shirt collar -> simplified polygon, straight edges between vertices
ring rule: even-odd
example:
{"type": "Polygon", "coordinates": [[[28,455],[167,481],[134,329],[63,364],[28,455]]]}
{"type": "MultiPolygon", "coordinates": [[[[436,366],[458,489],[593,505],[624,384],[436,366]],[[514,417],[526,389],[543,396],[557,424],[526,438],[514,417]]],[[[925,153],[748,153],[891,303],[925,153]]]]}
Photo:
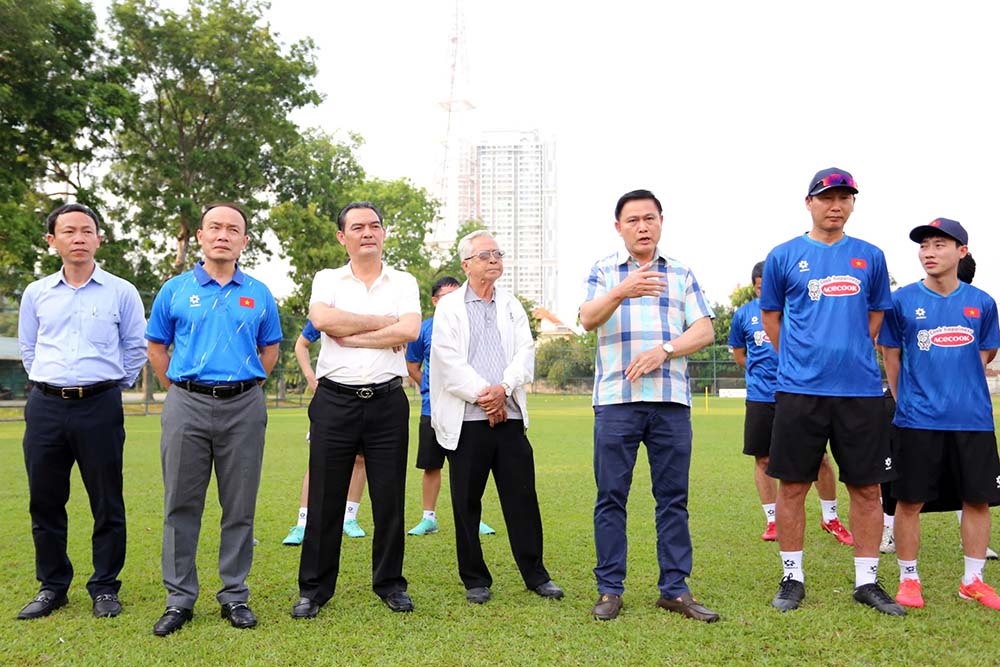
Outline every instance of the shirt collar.
{"type": "MultiPolygon", "coordinates": [[[[372,283],[373,287],[383,281],[391,279],[392,269],[382,260],[380,273],[372,283]]],[[[349,262],[339,269],[342,272],[340,276],[341,279],[349,278],[353,280],[360,280],[355,276],[351,267],[351,262],[349,262]]]]}
{"type": "Polygon", "coordinates": [[[495,284],[492,297],[490,301],[486,301],[476,294],[476,292],[470,287],[472,286],[467,286],[465,297],[465,302],[469,303],[477,301],[481,301],[485,303],[490,303],[495,302],[497,292],[495,284]]]}
{"type": "MultiPolygon", "coordinates": [[[[79,287],[82,287],[92,281],[102,285],[108,283],[108,273],[102,269],[99,264],[95,262],[94,271],[85,283],[79,287]]],[[[71,287],[64,277],[64,267],[61,267],[59,271],[49,276],[47,286],[48,288],[52,288],[61,283],[71,287]]]]}
{"type": "MultiPolygon", "coordinates": [[[[195,277],[200,286],[204,286],[215,280],[204,269],[204,260],[201,260],[194,266],[193,271],[195,277]]],[[[241,270],[237,262],[235,267],[235,271],[233,276],[230,281],[238,285],[242,285],[245,279],[245,275],[241,270]]]]}
{"type": "MultiPolygon", "coordinates": [[[[630,254],[627,249],[623,247],[624,248],[619,249],[616,255],[617,266],[620,265],[637,262],[630,254]]],[[[666,255],[662,251],[661,247],[657,245],[654,255],[654,260],[666,259],[666,255]]]]}

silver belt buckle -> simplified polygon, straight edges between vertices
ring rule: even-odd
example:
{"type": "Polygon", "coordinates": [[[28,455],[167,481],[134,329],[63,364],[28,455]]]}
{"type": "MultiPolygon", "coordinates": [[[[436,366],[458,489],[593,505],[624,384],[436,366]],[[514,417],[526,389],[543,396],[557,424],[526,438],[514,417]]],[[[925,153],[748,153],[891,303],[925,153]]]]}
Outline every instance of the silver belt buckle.
{"type": "Polygon", "coordinates": [[[356,397],[363,399],[369,399],[373,397],[375,392],[372,387],[363,387],[356,390],[356,397]]]}
{"type": "Polygon", "coordinates": [[[83,399],[84,389],[81,385],[77,387],[65,387],[60,389],[60,397],[63,399],[68,399],[73,398],[73,393],[77,394],[77,398],[83,399]],[[67,392],[71,392],[68,395],[67,392]]]}
{"type": "Polygon", "coordinates": [[[217,390],[223,385],[213,385],[211,395],[213,399],[220,399],[220,396],[216,394],[217,390]]]}

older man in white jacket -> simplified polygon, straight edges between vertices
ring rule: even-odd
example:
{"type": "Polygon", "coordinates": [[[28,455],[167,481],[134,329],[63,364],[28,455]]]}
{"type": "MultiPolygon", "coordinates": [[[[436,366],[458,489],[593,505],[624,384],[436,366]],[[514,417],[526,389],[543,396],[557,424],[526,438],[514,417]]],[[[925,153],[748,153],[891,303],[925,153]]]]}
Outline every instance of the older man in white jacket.
{"type": "Polygon", "coordinates": [[[481,501],[489,474],[493,473],[515,560],[527,587],[544,598],[561,599],[564,592],[552,582],[542,560],[543,545],[542,528],[535,486],[533,452],[525,433],[528,424],[525,385],[533,380],[534,348],[526,313],[514,295],[494,285],[503,272],[503,253],[490,233],[480,230],[467,235],[459,243],[459,253],[468,279],[462,287],[441,298],[435,310],[430,361],[430,389],[432,425],[440,446],[448,451],[459,572],[469,602],[483,604],[491,598],[492,577],[483,558],[478,529],[481,516],[481,501]]]}

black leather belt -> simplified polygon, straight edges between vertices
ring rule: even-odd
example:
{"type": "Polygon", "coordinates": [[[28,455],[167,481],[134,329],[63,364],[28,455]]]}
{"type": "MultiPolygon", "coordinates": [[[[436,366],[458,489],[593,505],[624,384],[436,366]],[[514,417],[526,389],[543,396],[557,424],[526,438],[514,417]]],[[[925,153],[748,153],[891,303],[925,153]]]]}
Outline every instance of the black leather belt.
{"type": "Polygon", "coordinates": [[[256,379],[234,383],[203,384],[191,381],[183,381],[173,383],[177,386],[190,392],[208,395],[217,399],[222,399],[231,398],[260,385],[256,379]]]}
{"type": "Polygon", "coordinates": [[[367,385],[349,385],[336,382],[323,378],[318,379],[318,384],[338,393],[353,396],[357,398],[366,400],[378,396],[387,394],[401,387],[402,385],[402,379],[398,377],[383,383],[367,385]]]}
{"type": "Polygon", "coordinates": [[[49,395],[58,396],[63,399],[81,399],[96,395],[114,387],[119,385],[119,380],[109,380],[88,385],[61,387],[39,382],[34,383],[34,387],[38,389],[43,393],[49,395]]]}

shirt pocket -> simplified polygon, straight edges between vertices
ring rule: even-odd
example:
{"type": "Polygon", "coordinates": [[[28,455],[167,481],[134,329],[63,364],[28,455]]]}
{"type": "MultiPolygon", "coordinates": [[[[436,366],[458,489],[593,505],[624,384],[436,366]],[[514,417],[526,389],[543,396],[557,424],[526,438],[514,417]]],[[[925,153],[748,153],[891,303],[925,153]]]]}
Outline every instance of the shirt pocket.
{"type": "Polygon", "coordinates": [[[120,315],[117,311],[102,310],[98,308],[93,310],[82,318],[81,332],[85,340],[100,351],[110,351],[118,348],[120,315]]]}

